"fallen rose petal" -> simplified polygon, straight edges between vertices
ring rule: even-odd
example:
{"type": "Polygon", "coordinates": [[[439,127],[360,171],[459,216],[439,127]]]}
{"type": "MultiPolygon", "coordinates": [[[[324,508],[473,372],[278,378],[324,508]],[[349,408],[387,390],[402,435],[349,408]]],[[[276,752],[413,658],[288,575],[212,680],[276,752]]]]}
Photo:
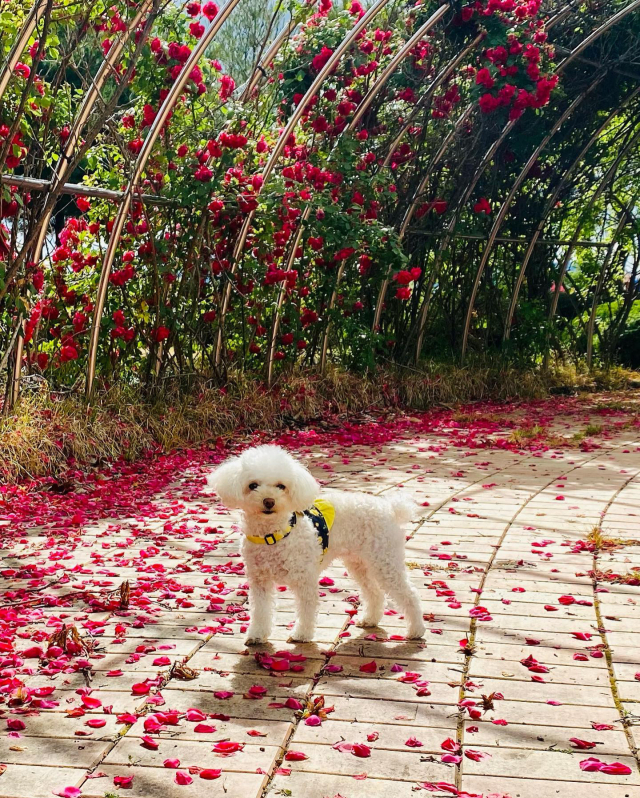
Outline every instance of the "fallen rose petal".
{"type": "Polygon", "coordinates": [[[585,772],[592,772],[599,771],[602,764],[604,764],[596,758],[591,757],[581,761],[579,764],[580,769],[585,772]]]}
{"type": "Polygon", "coordinates": [[[406,741],[405,742],[405,746],[412,747],[422,747],[423,743],[415,737],[413,736],[406,741]]]}
{"type": "Polygon", "coordinates": [[[157,750],[159,747],[159,742],[148,736],[143,736],[141,739],[141,746],[151,750],[157,750]]]}
{"type": "Polygon", "coordinates": [[[600,767],[600,772],[610,775],[629,775],[632,773],[632,769],[628,766],[622,763],[618,762],[613,762],[615,763],[605,764],[600,767]]]}
{"type": "Polygon", "coordinates": [[[230,755],[243,750],[245,744],[236,742],[228,741],[218,741],[213,747],[213,752],[225,755],[230,755]]]}
{"type": "Polygon", "coordinates": [[[301,761],[305,760],[309,758],[307,755],[302,752],[298,751],[288,751],[284,757],[286,761],[301,761]]]}
{"type": "Polygon", "coordinates": [[[214,780],[220,777],[222,773],[222,771],[218,769],[202,769],[198,774],[200,778],[207,780],[214,780]]]}
{"type": "Polygon", "coordinates": [[[174,769],[179,767],[180,765],[180,760],[178,759],[168,759],[164,760],[163,765],[166,768],[172,768],[174,769]]]}
{"type": "Polygon", "coordinates": [[[57,791],[53,791],[53,794],[62,798],[78,798],[81,794],[81,790],[74,786],[69,786],[57,791]]]}
{"type": "Polygon", "coordinates": [[[465,757],[473,761],[478,762],[491,757],[492,755],[488,753],[476,750],[470,749],[466,749],[464,752],[465,757]]]}
{"type": "Polygon", "coordinates": [[[189,785],[193,782],[193,778],[187,773],[183,771],[178,770],[175,775],[174,780],[176,784],[184,786],[189,785]]]}
{"type": "Polygon", "coordinates": [[[569,742],[571,742],[573,747],[582,750],[587,750],[591,749],[595,747],[597,743],[593,742],[586,741],[576,737],[571,737],[573,738],[569,738],[569,742]]]}
{"type": "Polygon", "coordinates": [[[130,789],[134,780],[134,776],[115,776],[113,781],[115,786],[124,789],[130,789]]]}
{"type": "Polygon", "coordinates": [[[193,730],[196,733],[213,733],[216,731],[216,727],[208,724],[204,724],[200,723],[195,726],[193,730]]]}

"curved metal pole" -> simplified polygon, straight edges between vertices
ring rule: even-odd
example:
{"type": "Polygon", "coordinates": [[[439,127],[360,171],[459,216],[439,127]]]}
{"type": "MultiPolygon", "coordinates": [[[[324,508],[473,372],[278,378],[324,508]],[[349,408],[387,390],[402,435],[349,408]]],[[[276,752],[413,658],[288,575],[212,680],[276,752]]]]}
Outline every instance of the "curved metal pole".
{"type": "Polygon", "coordinates": [[[618,247],[618,237],[629,222],[633,222],[633,218],[630,212],[637,198],[638,194],[637,192],[631,200],[623,209],[621,216],[606,254],[594,292],[591,310],[587,328],[587,366],[590,371],[592,366],[593,346],[593,338],[599,297],[606,279],[606,274],[614,254],[618,247]]]}
{"type": "Polygon", "coordinates": [[[446,3],[439,7],[398,51],[389,62],[385,68],[372,85],[356,110],[349,127],[354,129],[367,111],[379,91],[384,87],[399,65],[421,39],[442,17],[450,7],[446,3]]]}
{"type": "Polygon", "coordinates": [[[24,320],[20,316],[16,322],[19,330],[15,344],[14,361],[13,369],[7,397],[7,402],[8,408],[13,407],[19,398],[22,364],[22,360],[24,348],[24,320]]]}
{"type": "MultiPolygon", "coordinates": [[[[399,240],[403,238],[417,207],[420,197],[424,191],[434,169],[447,151],[449,145],[472,112],[471,104],[465,110],[452,129],[448,133],[426,171],[415,193],[412,201],[402,221],[399,233],[399,240]]],[[[379,290],[372,327],[373,331],[377,330],[380,322],[384,301],[391,276],[392,267],[388,269],[379,290]]],[[[426,309],[424,302],[422,309],[424,316],[428,307],[428,295],[426,300],[426,309]]]]}
{"type": "Polygon", "coordinates": [[[614,180],[619,166],[629,150],[640,140],[640,127],[618,154],[603,177],[594,193],[583,208],[583,212],[577,225],[558,272],[548,318],[550,324],[556,314],[559,297],[567,269],[583,227],[592,208],[610,182],[614,180]]]}
{"type": "Polygon", "coordinates": [[[541,218],[530,241],[518,274],[506,319],[503,336],[503,340],[509,340],[511,328],[520,290],[524,281],[527,266],[537,243],[555,206],[557,200],[567,184],[573,172],[603,132],[609,125],[634,98],[640,94],[640,85],[625,100],[620,106],[613,111],[595,131],[563,176],[547,202],[541,218]]]}
{"type": "MultiPolygon", "coordinates": [[[[425,109],[427,103],[437,88],[446,80],[459,64],[482,40],[485,34],[481,33],[451,60],[447,64],[436,77],[425,92],[418,101],[392,143],[384,160],[381,168],[387,168],[396,150],[420,111],[425,109]]],[[[469,105],[467,111],[472,107],[469,105]]]]}
{"type": "Polygon", "coordinates": [[[182,69],[159,110],[136,161],[124,196],[116,217],[103,261],[95,307],[93,315],[89,349],[86,388],[87,397],[91,395],[94,380],[101,319],[107,295],[109,277],[126,218],[132,202],[134,189],[138,182],[158,137],[178,96],[188,81],[190,72],[203,55],[234,8],[240,0],[229,0],[221,10],[212,26],[198,42],[182,69]]]}
{"type": "MultiPolygon", "coordinates": [[[[328,316],[327,322],[323,336],[320,364],[320,371],[323,372],[326,366],[327,355],[328,351],[328,344],[330,328],[330,319],[328,316]]],[[[342,260],[337,274],[335,283],[327,310],[330,312],[334,307],[337,296],[338,289],[344,273],[346,261],[342,260]]]]}
{"type": "Polygon", "coordinates": [[[465,357],[473,312],[476,296],[483,273],[492,251],[498,233],[516,195],[530,170],[556,133],[564,123],[589,95],[602,81],[605,73],[601,73],[586,90],[578,95],[558,119],[530,156],[514,182],[492,225],[474,281],[468,305],[463,334],[461,357],[465,357]]]}
{"type": "MultiPolygon", "coordinates": [[[[486,33],[482,31],[444,67],[424,95],[423,94],[394,140],[383,163],[381,168],[387,168],[394,153],[420,111],[423,107],[424,99],[428,100],[435,89],[444,82],[460,63],[485,37],[486,33]]],[[[546,29],[548,30],[568,16],[572,10],[571,6],[566,6],[547,22],[546,29]]],[[[474,106],[469,105],[462,116],[466,119],[474,106]]]]}
{"type": "MultiPolygon", "coordinates": [[[[71,160],[82,131],[106,81],[114,67],[127,43],[152,4],[153,0],[143,0],[138,11],[129,24],[125,32],[114,41],[84,97],[59,161],[49,184],[49,195],[52,196],[65,181],[71,170],[71,160]]],[[[17,342],[12,383],[8,400],[11,407],[18,400],[20,391],[22,353],[24,346],[24,338],[21,334],[17,342]]],[[[39,260],[46,237],[50,220],[53,210],[53,205],[49,210],[45,209],[38,225],[38,236],[33,248],[34,260],[39,260]]],[[[24,322],[21,323],[24,331],[24,322]]]]}
{"type": "MultiPolygon", "coordinates": [[[[262,172],[262,183],[256,194],[259,195],[263,190],[281,154],[287,140],[293,131],[303,114],[309,101],[316,93],[363,28],[384,9],[389,0],[378,0],[359,20],[344,38],[323,67],[319,72],[280,134],[278,139],[262,172]]],[[[233,251],[231,275],[235,274],[239,258],[243,250],[252,220],[255,214],[253,210],[246,215],[233,251]]],[[[221,310],[216,349],[216,365],[220,365],[222,349],[224,319],[228,309],[231,293],[231,281],[225,288],[221,310]]]]}
{"type": "MultiPolygon", "coordinates": [[[[485,169],[493,157],[498,148],[509,134],[515,125],[517,120],[510,120],[504,127],[499,137],[491,146],[483,158],[462,197],[454,214],[439,248],[433,268],[438,271],[446,249],[449,244],[463,208],[468,201],[485,169]]],[[[640,6],[640,0],[635,0],[630,5],[620,11],[601,25],[582,40],[554,70],[554,74],[559,75],[582,51],[596,40],[611,27],[634,10],[640,6]]],[[[426,320],[426,312],[421,317],[416,350],[416,363],[419,359],[426,320]]],[[[561,12],[550,22],[558,20],[561,12]]]]}
{"type": "Polygon", "coordinates": [[[15,67],[19,60],[35,28],[46,11],[47,0],[38,0],[32,8],[27,16],[10,52],[6,63],[0,75],[0,99],[1,99],[13,74],[15,67]]]}
{"type": "MultiPolygon", "coordinates": [[[[251,94],[263,76],[266,69],[271,63],[290,34],[299,25],[299,20],[291,20],[287,26],[282,30],[274,40],[265,54],[240,92],[239,101],[243,103],[247,102],[251,94]]],[[[312,7],[318,0],[313,0],[311,4],[312,7]]]]}

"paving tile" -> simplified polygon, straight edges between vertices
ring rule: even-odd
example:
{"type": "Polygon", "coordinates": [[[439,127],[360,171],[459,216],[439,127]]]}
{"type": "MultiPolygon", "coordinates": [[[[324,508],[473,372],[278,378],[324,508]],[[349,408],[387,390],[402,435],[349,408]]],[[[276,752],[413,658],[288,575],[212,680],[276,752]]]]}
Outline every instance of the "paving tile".
{"type": "Polygon", "coordinates": [[[347,798],[385,798],[391,794],[396,798],[415,798],[415,785],[407,782],[368,778],[364,780],[357,780],[347,776],[297,772],[287,776],[276,776],[271,785],[267,796],[273,796],[290,795],[294,798],[327,798],[328,796],[341,795],[347,798]]]}
{"type": "MultiPolygon", "coordinates": [[[[222,768],[226,771],[255,773],[257,767],[269,773],[280,752],[281,748],[274,746],[248,744],[247,738],[233,741],[243,743],[243,749],[230,755],[223,755],[212,751],[212,742],[153,738],[159,742],[158,750],[151,750],[143,744],[143,740],[125,735],[104,759],[104,765],[126,765],[132,762],[147,767],[162,767],[164,759],[179,759],[183,769],[193,766],[204,768],[222,768]]],[[[220,733],[214,741],[229,739],[220,733]]]]}
{"type": "MultiPolygon", "coordinates": [[[[84,780],[86,771],[82,768],[52,767],[31,765],[9,764],[0,781],[0,798],[51,798],[53,791],[58,791],[68,786],[78,787],[84,780]]],[[[101,793],[99,798],[103,798],[105,793],[101,793]]]]}
{"type": "Polygon", "coordinates": [[[542,780],[538,777],[524,778],[487,777],[464,775],[462,782],[463,789],[472,793],[508,795],[512,798],[635,798],[637,790],[636,786],[625,786],[608,783],[590,783],[571,781],[562,781],[542,780]]]}
{"type": "Polygon", "coordinates": [[[393,751],[377,748],[372,743],[370,756],[363,758],[323,745],[315,745],[304,743],[295,743],[295,748],[289,748],[307,755],[308,759],[292,762],[286,762],[286,767],[290,767],[293,772],[308,772],[337,774],[355,776],[366,773],[370,779],[391,779],[395,781],[409,781],[414,782],[422,780],[437,781],[449,781],[454,775],[453,768],[438,761],[428,761],[430,757],[424,756],[417,751],[393,751]]]}
{"type": "Polygon", "coordinates": [[[589,755],[609,754],[616,756],[629,755],[629,747],[627,739],[623,731],[595,731],[591,729],[531,725],[533,724],[512,723],[506,726],[498,726],[486,721],[478,722],[470,721],[464,724],[465,732],[464,740],[467,745],[474,748],[478,747],[497,746],[503,748],[513,748],[570,750],[575,747],[569,740],[573,738],[596,743],[595,747],[589,751],[589,755]],[[475,730],[469,733],[469,729],[475,730]]]}
{"type": "Polygon", "coordinates": [[[82,798],[102,798],[109,793],[115,793],[120,796],[125,795],[129,798],[181,798],[205,795],[209,798],[259,798],[268,778],[263,774],[231,772],[223,768],[223,772],[219,778],[214,780],[203,780],[197,775],[192,775],[193,783],[187,786],[179,785],[175,782],[175,770],[161,767],[152,767],[121,765],[123,766],[101,766],[100,772],[104,773],[105,777],[87,780],[82,786],[82,798]],[[113,780],[115,776],[133,776],[132,786],[125,791],[115,789],[113,780]]]}
{"type": "Polygon", "coordinates": [[[491,755],[477,762],[465,757],[463,761],[463,774],[468,775],[480,775],[516,778],[524,773],[537,774],[544,774],[546,779],[553,781],[562,781],[611,784],[619,784],[636,788],[640,785],[640,776],[637,771],[635,759],[630,756],[617,758],[597,755],[597,758],[606,763],[618,761],[632,768],[631,775],[613,775],[592,771],[588,772],[580,770],[580,761],[595,755],[591,752],[569,753],[553,751],[543,751],[509,748],[474,749],[491,755]]]}

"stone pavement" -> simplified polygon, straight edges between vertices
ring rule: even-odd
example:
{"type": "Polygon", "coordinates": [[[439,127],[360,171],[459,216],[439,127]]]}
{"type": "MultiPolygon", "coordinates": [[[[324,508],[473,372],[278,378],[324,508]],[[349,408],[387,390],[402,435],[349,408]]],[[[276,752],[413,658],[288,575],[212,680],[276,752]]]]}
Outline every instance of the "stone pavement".
{"type": "Polygon", "coordinates": [[[379,493],[400,489],[420,503],[420,518],[408,529],[406,560],[422,597],[428,630],[423,643],[403,640],[403,619],[389,606],[382,629],[362,630],[353,625],[358,591],[338,563],[327,570],[320,584],[321,614],[314,644],[287,643],[293,617],[292,597],[284,587],[278,595],[278,626],[271,643],[250,651],[243,646],[247,589],[238,552],[237,520],[203,493],[202,466],[211,456],[183,458],[171,479],[147,496],[139,489],[144,471],[108,489],[137,492],[137,512],[92,520],[90,499],[80,519],[64,494],[46,493],[37,515],[14,513],[6,500],[1,576],[0,723],[7,728],[0,740],[0,798],[95,796],[245,798],[264,795],[312,798],[480,794],[529,798],[640,798],[640,430],[632,405],[597,397],[588,403],[558,401],[508,410],[480,406],[466,414],[442,413],[348,433],[292,434],[282,437],[327,485],[379,493]],[[75,627],[82,639],[49,639],[64,625],[75,627]],[[545,428],[536,444],[534,422],[545,428]]]}

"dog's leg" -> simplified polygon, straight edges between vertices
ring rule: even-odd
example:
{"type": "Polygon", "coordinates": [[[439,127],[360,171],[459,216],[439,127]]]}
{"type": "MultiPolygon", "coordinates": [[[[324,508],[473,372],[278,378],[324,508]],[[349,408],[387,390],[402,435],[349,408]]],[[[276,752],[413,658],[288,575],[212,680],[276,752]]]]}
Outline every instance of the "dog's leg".
{"type": "Polygon", "coordinates": [[[384,608],[384,593],[380,588],[372,572],[362,560],[354,559],[345,562],[348,571],[358,584],[360,591],[360,596],[364,604],[362,616],[355,624],[360,627],[374,627],[378,626],[383,616],[384,608]]]}
{"type": "Polygon", "coordinates": [[[274,583],[255,579],[250,581],[249,598],[249,606],[251,619],[247,633],[246,645],[258,644],[266,641],[271,633],[274,609],[274,583]]]}
{"type": "Polygon", "coordinates": [[[297,618],[289,640],[293,642],[310,642],[314,636],[319,604],[319,598],[317,580],[317,574],[313,572],[302,575],[290,584],[294,594],[297,610],[297,618]]]}
{"type": "Polygon", "coordinates": [[[383,589],[391,598],[404,615],[407,626],[407,637],[411,639],[421,638],[424,634],[426,628],[424,622],[419,593],[410,581],[403,559],[396,562],[385,562],[384,567],[371,563],[367,569],[374,573],[383,589]]]}

